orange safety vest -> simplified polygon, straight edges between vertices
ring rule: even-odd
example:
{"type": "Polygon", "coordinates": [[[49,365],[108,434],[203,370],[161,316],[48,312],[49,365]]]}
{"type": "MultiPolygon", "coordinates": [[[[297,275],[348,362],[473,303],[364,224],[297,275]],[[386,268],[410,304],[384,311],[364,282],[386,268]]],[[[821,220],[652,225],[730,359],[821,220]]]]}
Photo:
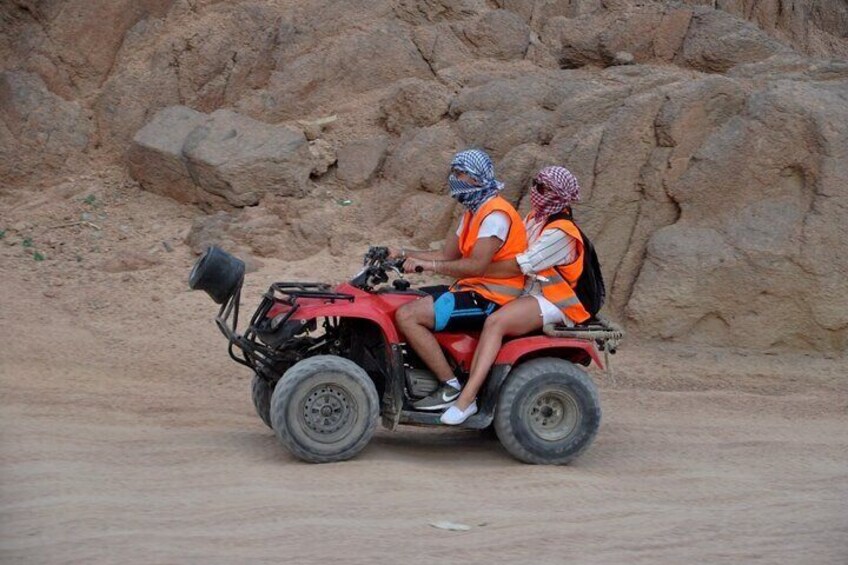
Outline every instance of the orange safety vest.
{"type": "Polygon", "coordinates": [[[574,222],[566,219],[558,219],[544,226],[543,231],[553,228],[558,229],[577,240],[578,259],[567,265],[557,265],[536,274],[548,280],[540,280],[541,287],[543,296],[557,307],[571,320],[579,324],[592,317],[580,302],[574,290],[584,266],[584,248],[581,234],[574,222]]]}
{"type": "MultiPolygon", "coordinates": [[[[472,215],[470,211],[466,211],[463,220],[463,227],[459,237],[459,246],[462,257],[466,258],[470,256],[477,240],[480,228],[484,219],[493,212],[500,211],[507,214],[511,223],[506,240],[492,258],[492,262],[513,259],[527,249],[527,238],[523,222],[513,206],[501,196],[495,196],[487,201],[472,215]]],[[[522,293],[524,286],[524,274],[507,278],[481,277],[471,277],[458,280],[454,286],[464,290],[472,290],[489,300],[499,305],[503,305],[519,297],[522,293]]]]}

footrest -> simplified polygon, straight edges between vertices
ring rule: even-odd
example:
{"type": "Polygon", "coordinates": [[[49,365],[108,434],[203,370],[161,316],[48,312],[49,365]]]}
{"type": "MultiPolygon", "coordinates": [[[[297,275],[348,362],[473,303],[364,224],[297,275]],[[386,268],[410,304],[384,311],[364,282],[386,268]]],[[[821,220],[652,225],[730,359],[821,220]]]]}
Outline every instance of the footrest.
{"type": "MultiPolygon", "coordinates": [[[[425,412],[405,410],[401,413],[399,424],[406,425],[411,425],[434,426],[434,425],[445,426],[440,420],[442,412],[425,412]]],[[[492,418],[491,414],[478,413],[470,417],[463,423],[455,427],[459,428],[474,429],[483,429],[489,426],[492,422],[492,418]]]]}

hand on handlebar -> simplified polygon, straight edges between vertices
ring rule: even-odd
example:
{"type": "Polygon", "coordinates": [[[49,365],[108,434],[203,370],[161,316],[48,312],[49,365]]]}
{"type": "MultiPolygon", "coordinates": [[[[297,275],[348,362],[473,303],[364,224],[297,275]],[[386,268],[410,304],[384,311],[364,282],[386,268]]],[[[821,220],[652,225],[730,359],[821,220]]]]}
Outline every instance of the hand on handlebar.
{"type": "Polygon", "coordinates": [[[417,273],[421,273],[425,271],[432,270],[432,261],[428,260],[421,260],[409,257],[406,260],[403,266],[406,273],[410,273],[413,272],[417,273]]]}

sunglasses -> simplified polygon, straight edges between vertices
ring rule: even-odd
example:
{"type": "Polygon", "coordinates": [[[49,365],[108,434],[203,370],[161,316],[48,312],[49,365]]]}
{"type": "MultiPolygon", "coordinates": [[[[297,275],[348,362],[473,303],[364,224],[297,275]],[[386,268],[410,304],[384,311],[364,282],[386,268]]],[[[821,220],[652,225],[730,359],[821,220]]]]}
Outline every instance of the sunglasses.
{"type": "Polygon", "coordinates": [[[461,169],[452,166],[450,172],[453,176],[462,181],[476,186],[481,183],[473,176],[467,172],[461,169]]]}
{"type": "Polygon", "coordinates": [[[545,194],[545,193],[548,189],[548,187],[542,182],[537,179],[534,178],[531,183],[533,188],[540,194],[545,194]]]}

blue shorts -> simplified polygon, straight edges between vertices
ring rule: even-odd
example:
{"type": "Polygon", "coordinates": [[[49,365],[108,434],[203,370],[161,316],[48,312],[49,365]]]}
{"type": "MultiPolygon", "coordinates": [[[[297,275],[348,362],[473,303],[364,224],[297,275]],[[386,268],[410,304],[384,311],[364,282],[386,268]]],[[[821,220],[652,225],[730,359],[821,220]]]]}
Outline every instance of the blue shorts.
{"type": "Polygon", "coordinates": [[[435,322],[434,331],[479,331],[482,327],[486,318],[498,308],[497,304],[492,302],[473,291],[450,291],[449,287],[445,285],[425,287],[418,289],[433,297],[435,322]]]}

